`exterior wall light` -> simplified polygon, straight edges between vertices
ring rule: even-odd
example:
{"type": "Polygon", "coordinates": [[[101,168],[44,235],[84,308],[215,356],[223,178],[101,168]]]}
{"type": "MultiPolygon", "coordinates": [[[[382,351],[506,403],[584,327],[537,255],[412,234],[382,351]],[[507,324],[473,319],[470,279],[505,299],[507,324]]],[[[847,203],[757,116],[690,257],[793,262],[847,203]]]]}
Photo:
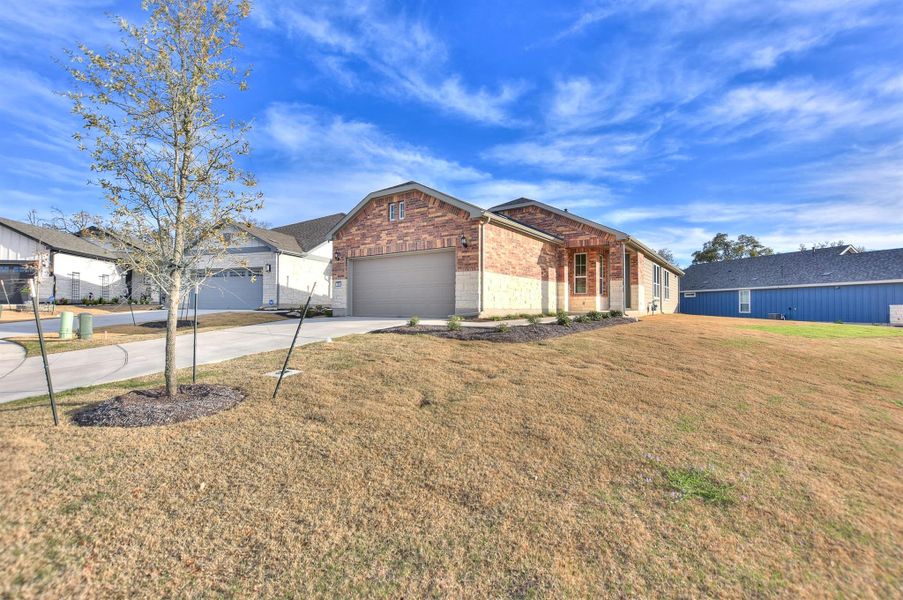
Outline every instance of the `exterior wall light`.
{"type": "Polygon", "coordinates": [[[266,264],[265,267],[265,272],[271,272],[272,268],[272,265],[270,264],[266,264]]]}
{"type": "Polygon", "coordinates": [[[334,255],[334,259],[337,261],[340,261],[342,257],[340,252],[339,251],[335,251],[334,255]]]}
{"type": "Polygon", "coordinates": [[[461,245],[463,248],[467,248],[469,244],[468,240],[466,236],[467,235],[462,234],[460,237],[460,241],[461,245]]]}

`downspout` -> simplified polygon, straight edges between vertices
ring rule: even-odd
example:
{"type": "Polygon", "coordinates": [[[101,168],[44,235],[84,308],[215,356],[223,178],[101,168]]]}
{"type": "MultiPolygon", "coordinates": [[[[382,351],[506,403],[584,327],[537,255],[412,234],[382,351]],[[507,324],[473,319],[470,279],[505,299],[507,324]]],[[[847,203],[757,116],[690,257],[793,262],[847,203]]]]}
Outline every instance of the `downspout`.
{"type": "Polygon", "coordinates": [[[281,252],[277,251],[275,254],[276,260],[275,270],[276,282],[276,307],[279,308],[280,304],[281,297],[280,290],[281,286],[280,277],[280,270],[279,268],[281,260],[281,252]]]}
{"type": "Polygon", "coordinates": [[[478,230],[478,242],[479,246],[478,263],[479,291],[478,304],[478,317],[482,315],[484,310],[484,243],[483,245],[484,233],[483,231],[485,223],[481,218],[478,230]]]}

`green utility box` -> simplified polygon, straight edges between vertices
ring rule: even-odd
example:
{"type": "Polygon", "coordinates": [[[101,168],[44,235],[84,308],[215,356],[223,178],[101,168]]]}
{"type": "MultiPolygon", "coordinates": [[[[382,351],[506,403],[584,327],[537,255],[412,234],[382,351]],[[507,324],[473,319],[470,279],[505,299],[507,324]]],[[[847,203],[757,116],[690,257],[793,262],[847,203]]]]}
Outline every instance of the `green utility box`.
{"type": "Polygon", "coordinates": [[[79,313],[79,328],[78,335],[80,339],[90,339],[93,335],[93,316],[89,313],[79,313]]]}
{"type": "Polygon", "coordinates": [[[73,336],[73,331],[74,313],[70,311],[64,311],[60,313],[59,334],[59,339],[64,340],[70,340],[73,336]]]}

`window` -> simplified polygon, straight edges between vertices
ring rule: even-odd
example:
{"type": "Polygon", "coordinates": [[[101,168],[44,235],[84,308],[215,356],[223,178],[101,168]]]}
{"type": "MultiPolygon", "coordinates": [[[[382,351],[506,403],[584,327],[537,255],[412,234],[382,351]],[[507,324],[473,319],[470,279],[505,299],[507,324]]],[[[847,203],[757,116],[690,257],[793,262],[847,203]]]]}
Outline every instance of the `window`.
{"type": "Polygon", "coordinates": [[[80,272],[74,272],[70,274],[71,284],[71,299],[76,302],[81,299],[80,290],[80,272]]]}
{"type": "Polygon", "coordinates": [[[669,300],[670,296],[670,272],[666,270],[664,273],[664,298],[669,300]]]}
{"type": "Polygon", "coordinates": [[[406,202],[402,201],[398,203],[398,219],[402,221],[405,217],[405,203],[406,202]]]}
{"type": "Polygon", "coordinates": [[[662,269],[660,265],[653,265],[653,299],[661,299],[661,289],[662,269]]]}
{"type": "Polygon", "coordinates": [[[604,266],[604,258],[600,253],[599,260],[598,287],[598,294],[603,295],[605,290],[604,283],[604,275],[605,271],[604,266]]]}
{"type": "Polygon", "coordinates": [[[227,233],[223,233],[223,240],[226,245],[228,245],[232,242],[233,236],[234,235],[230,232],[225,232],[227,233]]]}
{"type": "Polygon", "coordinates": [[[739,292],[739,312],[742,313],[747,314],[751,312],[751,291],[748,289],[740,289],[739,292]]]}
{"type": "Polygon", "coordinates": [[[101,295],[102,299],[106,300],[110,300],[110,294],[109,275],[101,275],[101,295]]]}
{"type": "Polygon", "coordinates": [[[388,220],[391,221],[395,221],[396,217],[396,204],[391,202],[388,206],[388,220]]]}
{"type": "Polygon", "coordinates": [[[579,294],[583,294],[587,293],[587,253],[581,253],[579,254],[575,254],[574,261],[574,293],[579,294]]]}

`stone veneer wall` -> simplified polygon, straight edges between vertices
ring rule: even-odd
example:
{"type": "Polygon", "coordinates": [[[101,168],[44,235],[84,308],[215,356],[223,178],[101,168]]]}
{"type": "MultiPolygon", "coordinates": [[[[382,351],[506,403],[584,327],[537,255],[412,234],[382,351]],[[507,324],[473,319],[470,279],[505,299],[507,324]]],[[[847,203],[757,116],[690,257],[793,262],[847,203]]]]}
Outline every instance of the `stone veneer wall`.
{"type": "Polygon", "coordinates": [[[483,243],[484,247],[483,266],[483,315],[489,316],[510,314],[522,312],[554,312],[558,307],[557,278],[559,246],[520,233],[489,222],[483,226],[483,243]]]}

